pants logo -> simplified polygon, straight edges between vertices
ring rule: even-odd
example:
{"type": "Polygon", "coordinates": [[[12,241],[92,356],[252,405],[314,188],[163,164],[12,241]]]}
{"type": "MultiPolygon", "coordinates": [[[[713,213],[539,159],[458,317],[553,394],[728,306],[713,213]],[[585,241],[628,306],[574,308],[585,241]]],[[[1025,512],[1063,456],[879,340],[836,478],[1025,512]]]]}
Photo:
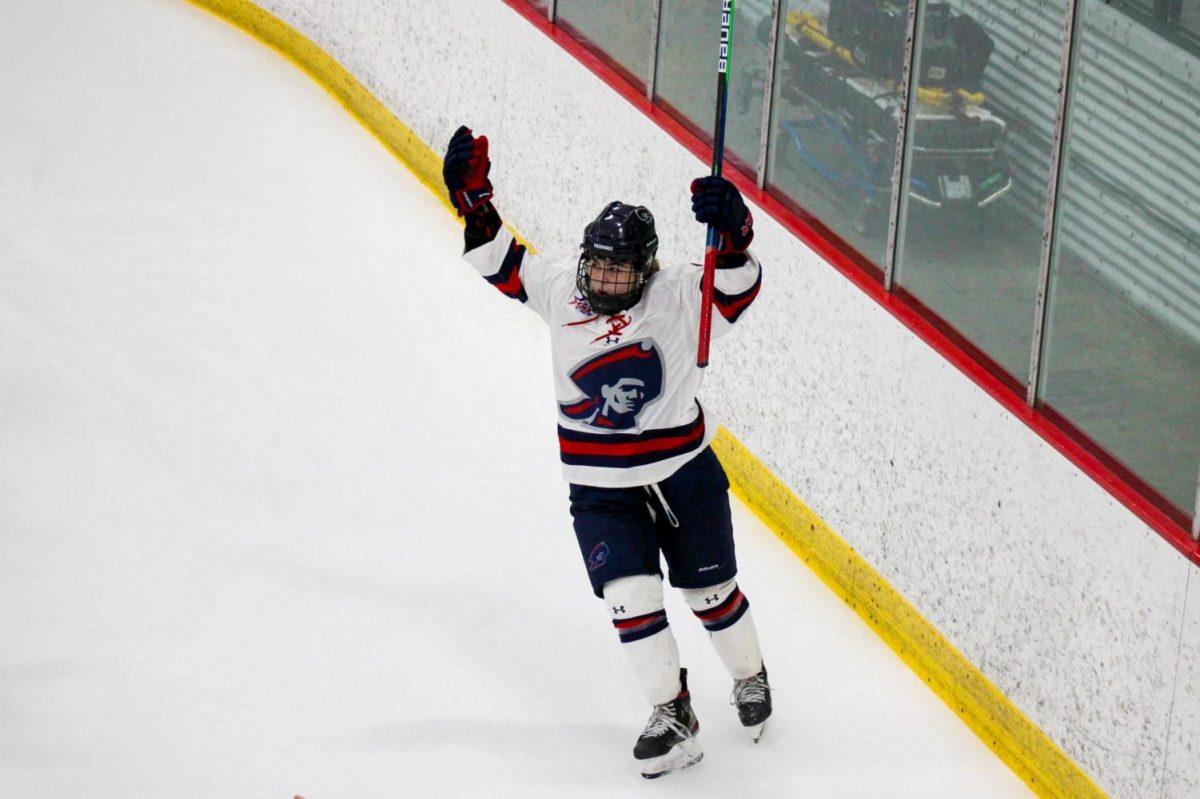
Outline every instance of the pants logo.
{"type": "Polygon", "coordinates": [[[610,549],[606,542],[602,541],[594,547],[588,556],[588,565],[589,571],[595,571],[604,566],[610,553],[610,549]]]}

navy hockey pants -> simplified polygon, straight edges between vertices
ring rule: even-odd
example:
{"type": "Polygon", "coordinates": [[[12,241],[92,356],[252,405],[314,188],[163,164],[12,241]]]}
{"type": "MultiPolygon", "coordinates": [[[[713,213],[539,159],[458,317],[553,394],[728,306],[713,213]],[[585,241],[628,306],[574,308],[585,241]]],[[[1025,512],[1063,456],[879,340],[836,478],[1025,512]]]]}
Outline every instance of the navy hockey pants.
{"type": "Polygon", "coordinates": [[[607,488],[570,484],[570,500],[575,532],[594,593],[601,598],[604,583],[623,577],[647,574],[662,574],[659,552],[668,564],[670,584],[678,588],[702,588],[728,581],[737,575],[727,477],[712,449],[707,448],[669,477],[654,486],[607,488]]]}

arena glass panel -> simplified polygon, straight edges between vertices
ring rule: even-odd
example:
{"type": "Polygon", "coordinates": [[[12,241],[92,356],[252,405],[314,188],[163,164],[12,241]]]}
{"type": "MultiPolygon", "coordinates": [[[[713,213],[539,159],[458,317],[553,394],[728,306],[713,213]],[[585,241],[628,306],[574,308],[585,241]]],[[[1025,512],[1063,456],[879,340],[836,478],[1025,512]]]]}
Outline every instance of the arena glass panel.
{"type": "Polygon", "coordinates": [[[1111,0],[1114,8],[1130,14],[1170,39],[1196,53],[1200,53],[1200,0],[1111,0]]]}
{"type": "Polygon", "coordinates": [[[1187,48],[1194,54],[1200,54],[1200,0],[1158,0],[1164,16],[1166,24],[1174,35],[1176,42],[1187,48]]]}
{"type": "Polygon", "coordinates": [[[1063,166],[1049,286],[1047,326],[1040,375],[1039,405],[1095,444],[1101,456],[1113,459],[1160,507],[1185,527],[1194,512],[1197,468],[1200,463],[1200,236],[1200,76],[1200,59],[1152,29],[1098,0],[1083,0],[1071,77],[1063,166]]]}
{"type": "Polygon", "coordinates": [[[1187,33],[1194,37],[1200,37],[1200,0],[1182,0],[1177,2],[1178,8],[1177,20],[1181,28],[1187,33]]]}
{"type": "Polygon", "coordinates": [[[787,0],[781,4],[781,19],[772,94],[772,114],[766,187],[801,217],[814,222],[862,256],[863,265],[877,274],[886,257],[894,162],[902,98],[900,94],[907,30],[907,3],[882,0],[787,0]]]}
{"type": "Polygon", "coordinates": [[[961,3],[957,9],[946,3],[920,4],[912,79],[918,83],[910,117],[895,273],[895,286],[934,314],[1007,375],[1017,391],[1029,374],[1042,251],[1042,240],[1053,147],[1066,1],[1047,0],[1018,10],[1003,4],[961,3]]]}
{"type": "MultiPolygon", "coordinates": [[[[696,3],[692,0],[662,0],[655,86],[655,103],[672,115],[700,139],[711,144],[715,117],[717,44],[720,32],[719,6],[696,3]]],[[[726,130],[726,158],[747,175],[755,176],[761,136],[763,99],[770,35],[770,4],[737,3],[735,7],[732,63],[728,86],[726,130]]]]}
{"type": "Polygon", "coordinates": [[[600,3],[593,0],[558,0],[556,8],[556,24],[602,58],[628,81],[644,91],[649,71],[653,6],[652,0],[606,0],[600,3]]]}
{"type": "Polygon", "coordinates": [[[547,15],[548,13],[549,0],[525,0],[527,3],[547,15]]]}

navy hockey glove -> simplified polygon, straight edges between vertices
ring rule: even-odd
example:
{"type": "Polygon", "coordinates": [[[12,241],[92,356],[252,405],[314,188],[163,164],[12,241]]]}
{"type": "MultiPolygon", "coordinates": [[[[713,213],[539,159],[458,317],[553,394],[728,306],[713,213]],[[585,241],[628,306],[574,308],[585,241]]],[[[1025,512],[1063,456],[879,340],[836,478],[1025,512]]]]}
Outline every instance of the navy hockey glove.
{"type": "Polygon", "coordinates": [[[743,253],[753,240],[753,222],[751,214],[736,187],[723,177],[710,175],[694,180],[691,185],[692,207],[696,220],[706,225],[710,224],[721,234],[718,255],[743,253]]]}
{"type": "Polygon", "coordinates": [[[455,133],[449,143],[443,163],[443,178],[452,203],[461,217],[484,210],[493,194],[493,188],[488,176],[490,169],[490,161],[488,157],[488,141],[486,136],[474,137],[469,127],[461,126],[455,133]]]}

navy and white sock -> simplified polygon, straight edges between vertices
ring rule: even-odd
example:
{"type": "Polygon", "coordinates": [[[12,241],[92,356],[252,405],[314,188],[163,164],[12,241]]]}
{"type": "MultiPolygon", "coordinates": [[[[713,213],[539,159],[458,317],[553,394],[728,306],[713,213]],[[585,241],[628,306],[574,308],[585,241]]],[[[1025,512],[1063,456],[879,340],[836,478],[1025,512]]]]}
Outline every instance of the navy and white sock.
{"type": "Polygon", "coordinates": [[[611,581],[604,585],[603,592],[612,620],[634,672],[636,678],[650,704],[657,705],[672,701],[681,691],[679,675],[679,655],[677,645],[668,623],[663,601],[662,578],[656,575],[637,575],[611,581]]]}
{"type": "Polygon", "coordinates": [[[709,632],[714,647],[733,679],[745,679],[758,673],[762,667],[762,657],[755,626],[751,614],[748,600],[738,587],[734,579],[721,584],[701,589],[686,589],[682,592],[687,603],[709,632]]]}

